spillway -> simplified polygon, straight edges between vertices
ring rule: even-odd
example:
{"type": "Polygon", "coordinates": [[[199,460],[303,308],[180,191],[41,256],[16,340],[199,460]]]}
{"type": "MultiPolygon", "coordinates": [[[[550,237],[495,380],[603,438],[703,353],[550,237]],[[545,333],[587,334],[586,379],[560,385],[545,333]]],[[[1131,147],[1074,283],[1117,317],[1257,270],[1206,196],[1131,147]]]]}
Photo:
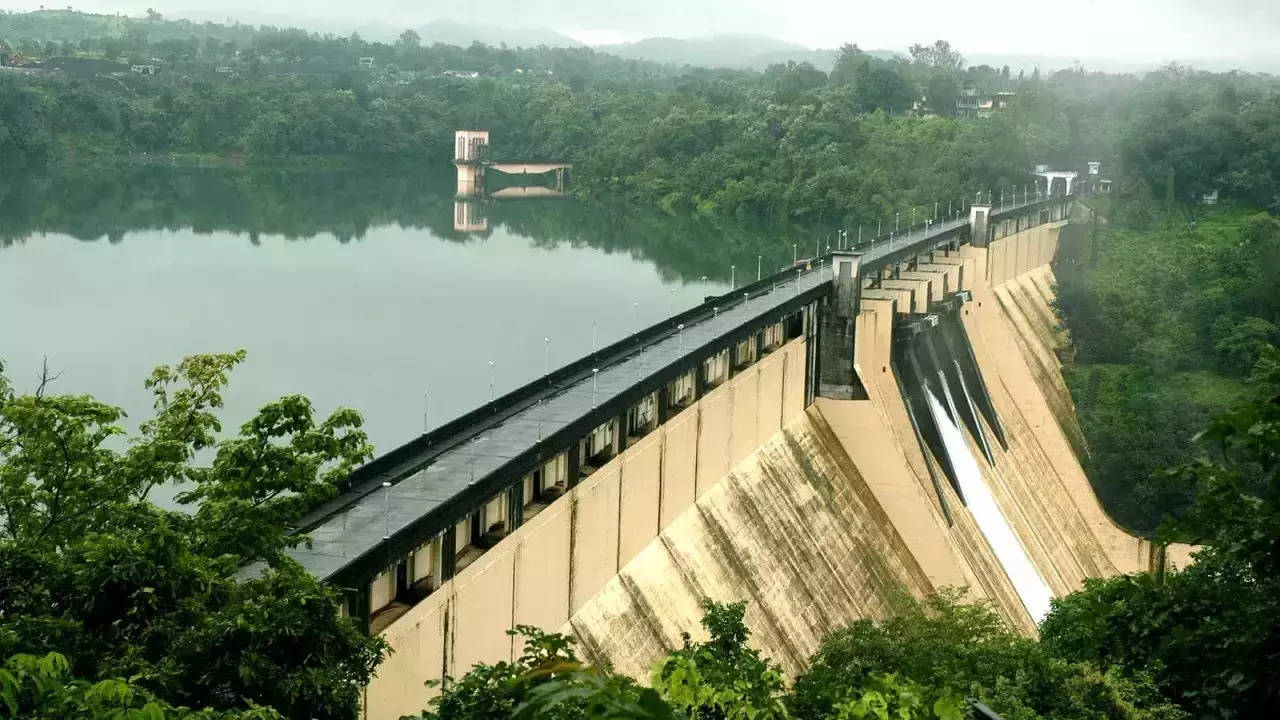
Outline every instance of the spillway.
{"type": "Polygon", "coordinates": [[[991,492],[961,430],[952,423],[936,397],[930,394],[928,400],[931,413],[940,431],[942,441],[969,511],[998,559],[1031,617],[1037,623],[1048,614],[1053,593],[1034,565],[991,492]]]}

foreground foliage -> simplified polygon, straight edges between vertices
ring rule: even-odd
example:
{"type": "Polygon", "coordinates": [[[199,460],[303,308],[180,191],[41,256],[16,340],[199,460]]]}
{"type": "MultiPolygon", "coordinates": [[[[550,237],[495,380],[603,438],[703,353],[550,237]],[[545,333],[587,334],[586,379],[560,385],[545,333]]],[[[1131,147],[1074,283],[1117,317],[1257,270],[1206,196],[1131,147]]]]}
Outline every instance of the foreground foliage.
{"type": "Polygon", "coordinates": [[[1094,717],[1173,718],[1182,715],[1159,698],[1144,678],[1099,673],[1090,666],[1058,659],[1035,641],[1012,632],[987,604],[964,604],[962,594],[948,591],[883,622],[861,621],[825,637],[808,670],[798,678],[790,704],[796,717],[831,717],[851,690],[881,674],[909,680],[927,705],[959,706],[963,697],[979,700],[1010,720],[1026,718],[1077,718],[1094,717]]]}
{"type": "Polygon", "coordinates": [[[36,717],[48,703],[82,703],[136,710],[185,706],[221,711],[277,712],[288,717],[346,717],[357,707],[359,693],[383,653],[382,641],[365,636],[351,621],[339,618],[336,594],[281,555],[296,539],[286,533],[287,523],[310,504],[333,495],[335,481],[370,454],[358,414],[345,409],[317,422],[306,399],[295,395],[267,405],[233,437],[222,439],[217,414],[230,370],[245,358],[242,353],[188,357],[178,365],[158,367],[145,384],[154,396],[155,414],[126,439],[120,410],[86,396],[56,395],[47,373],[33,394],[18,394],[0,371],[0,658],[9,658],[6,696],[36,717]],[[148,502],[149,492],[165,483],[183,483],[180,502],[196,506],[188,513],[164,510],[148,502]],[[238,567],[256,560],[272,566],[260,575],[238,579],[238,567]]]}
{"type": "Polygon", "coordinates": [[[1165,529],[1165,534],[1205,544],[1191,567],[1164,577],[1136,576],[1089,582],[1085,590],[1059,600],[1041,628],[1045,645],[1061,656],[1123,671],[1148,669],[1163,693],[1198,717],[1249,718],[1271,717],[1280,703],[1280,352],[1269,346],[1263,350],[1251,382],[1252,398],[1218,417],[1202,435],[1208,455],[1166,473],[1167,481],[1191,490],[1195,500],[1185,515],[1165,529]]]}
{"type": "Polygon", "coordinates": [[[648,690],[604,668],[584,665],[573,652],[570,639],[522,627],[526,648],[519,662],[479,666],[447,687],[419,719],[492,720],[511,717],[762,720],[788,718],[848,720],[877,718],[959,720],[968,716],[968,697],[981,700],[1008,718],[1116,718],[1176,720],[1185,715],[1162,699],[1143,675],[1101,674],[1090,667],[1051,656],[1041,645],[1008,630],[989,606],[962,603],[959,591],[935,596],[882,623],[863,621],[826,637],[811,666],[788,690],[778,667],[749,647],[744,604],[705,603],[702,623],[707,639],[696,643],[686,634],[683,646],[656,662],[648,690]]]}

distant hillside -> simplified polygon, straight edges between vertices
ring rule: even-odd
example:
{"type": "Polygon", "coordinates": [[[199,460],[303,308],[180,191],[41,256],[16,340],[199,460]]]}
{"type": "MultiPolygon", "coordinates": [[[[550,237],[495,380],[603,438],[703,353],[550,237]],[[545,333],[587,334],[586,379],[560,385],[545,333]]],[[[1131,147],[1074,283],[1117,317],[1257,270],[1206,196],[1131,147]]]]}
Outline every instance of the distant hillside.
{"type": "Polygon", "coordinates": [[[583,43],[549,28],[529,27],[504,27],[461,23],[450,20],[437,20],[415,28],[424,44],[441,43],[465,47],[477,41],[487,45],[497,46],[503,43],[510,47],[535,47],[544,45],[554,47],[581,47],[583,43]]]}
{"type": "MultiPolygon", "coordinates": [[[[789,62],[808,62],[820,70],[828,71],[832,68],[837,51],[832,49],[814,49],[768,36],[754,35],[724,35],[684,39],[661,37],[649,38],[629,43],[595,46],[596,50],[630,59],[640,59],[669,64],[750,69],[762,70],[772,64],[789,62]]],[[[869,55],[887,59],[900,55],[892,51],[872,50],[869,55]]]]}
{"type": "Polygon", "coordinates": [[[197,22],[185,19],[167,19],[142,17],[132,18],[121,15],[96,14],[66,10],[43,10],[23,13],[0,13],[0,40],[26,39],[41,42],[74,42],[85,39],[107,37],[121,37],[131,28],[141,29],[152,42],[193,37],[214,37],[219,40],[241,41],[252,35],[254,29],[246,25],[226,23],[197,22]]]}
{"type": "Polygon", "coordinates": [[[726,35],[686,39],[656,37],[623,44],[597,46],[596,50],[630,59],[640,59],[672,64],[717,67],[762,69],[770,64],[790,60],[798,62],[810,62],[820,69],[829,70],[833,62],[832,52],[828,51],[814,50],[804,46],[764,36],[726,35]]]}
{"type": "MultiPolygon", "coordinates": [[[[364,23],[355,26],[330,20],[302,20],[278,14],[242,14],[238,21],[220,18],[214,13],[191,13],[191,18],[132,17],[63,10],[43,10],[23,13],[0,13],[0,41],[23,39],[60,42],[105,37],[121,37],[131,29],[142,30],[151,41],[205,37],[243,42],[254,35],[258,26],[300,27],[310,32],[325,33],[346,37],[354,30],[367,40],[391,42],[395,40],[405,28],[377,22],[364,23]]],[[[518,28],[465,24],[448,20],[437,20],[414,28],[425,45],[439,43],[466,47],[476,41],[495,46],[505,43],[510,47],[582,47],[582,42],[548,28],[524,27],[518,28]]]]}

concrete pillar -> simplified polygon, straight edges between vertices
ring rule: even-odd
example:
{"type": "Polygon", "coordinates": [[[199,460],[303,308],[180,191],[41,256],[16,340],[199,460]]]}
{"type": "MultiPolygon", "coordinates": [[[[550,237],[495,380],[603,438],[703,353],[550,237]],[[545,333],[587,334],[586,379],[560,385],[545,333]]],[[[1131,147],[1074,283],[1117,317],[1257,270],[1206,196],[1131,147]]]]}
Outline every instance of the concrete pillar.
{"type": "Polygon", "coordinates": [[[460,162],[456,164],[457,174],[456,195],[463,197],[470,197],[475,196],[483,192],[484,184],[484,168],[480,165],[460,162]]]}
{"type": "Polygon", "coordinates": [[[991,208],[991,204],[975,204],[970,207],[970,234],[971,244],[977,247],[987,247],[989,243],[989,237],[988,220],[991,208]]]}
{"type": "Polygon", "coordinates": [[[524,487],[523,478],[518,483],[507,490],[508,512],[508,522],[507,533],[512,532],[523,524],[523,514],[524,504],[523,491],[524,487]]]}
{"type": "Polygon", "coordinates": [[[615,454],[620,455],[626,448],[630,430],[629,425],[629,411],[625,411],[616,418],[615,447],[615,454]]]}
{"type": "Polygon", "coordinates": [[[453,578],[456,573],[456,561],[457,557],[456,536],[457,523],[450,523],[441,538],[441,545],[440,582],[442,583],[453,578]]]}
{"type": "Polygon", "coordinates": [[[860,289],[859,256],[851,252],[839,251],[833,253],[831,266],[834,279],[832,297],[819,309],[817,373],[817,395],[837,399],[864,399],[866,395],[856,374],[854,365],[855,321],[857,317],[860,289]]]}
{"type": "Polygon", "coordinates": [[[566,483],[567,487],[573,487],[577,485],[581,479],[581,467],[582,441],[579,439],[570,449],[567,454],[566,471],[566,483]]]}

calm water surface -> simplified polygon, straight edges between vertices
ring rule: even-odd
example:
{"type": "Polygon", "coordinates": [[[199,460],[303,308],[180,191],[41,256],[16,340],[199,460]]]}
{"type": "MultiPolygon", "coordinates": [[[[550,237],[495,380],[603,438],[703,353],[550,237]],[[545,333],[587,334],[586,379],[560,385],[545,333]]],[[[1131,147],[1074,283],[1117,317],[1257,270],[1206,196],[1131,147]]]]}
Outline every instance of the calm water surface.
{"type": "Polygon", "coordinates": [[[425,392],[427,423],[437,425],[489,399],[492,366],[493,393],[500,394],[543,373],[546,342],[552,367],[572,360],[601,346],[729,287],[731,263],[737,285],[791,260],[793,236],[775,230],[721,225],[632,207],[595,205],[568,199],[496,201],[469,208],[469,220],[481,217],[488,228],[470,233],[454,230],[453,177],[402,172],[273,174],[152,167],[123,169],[117,176],[66,171],[19,186],[0,187],[0,355],[19,390],[33,389],[43,358],[59,373],[55,391],[92,394],[129,412],[131,427],[150,415],[150,401],[141,384],[154,366],[200,352],[247,349],[249,358],[233,375],[223,415],[225,428],[234,429],[265,402],[288,393],[306,394],[322,414],[343,405],[359,409],[378,451],[385,451],[423,431],[425,392]]]}

